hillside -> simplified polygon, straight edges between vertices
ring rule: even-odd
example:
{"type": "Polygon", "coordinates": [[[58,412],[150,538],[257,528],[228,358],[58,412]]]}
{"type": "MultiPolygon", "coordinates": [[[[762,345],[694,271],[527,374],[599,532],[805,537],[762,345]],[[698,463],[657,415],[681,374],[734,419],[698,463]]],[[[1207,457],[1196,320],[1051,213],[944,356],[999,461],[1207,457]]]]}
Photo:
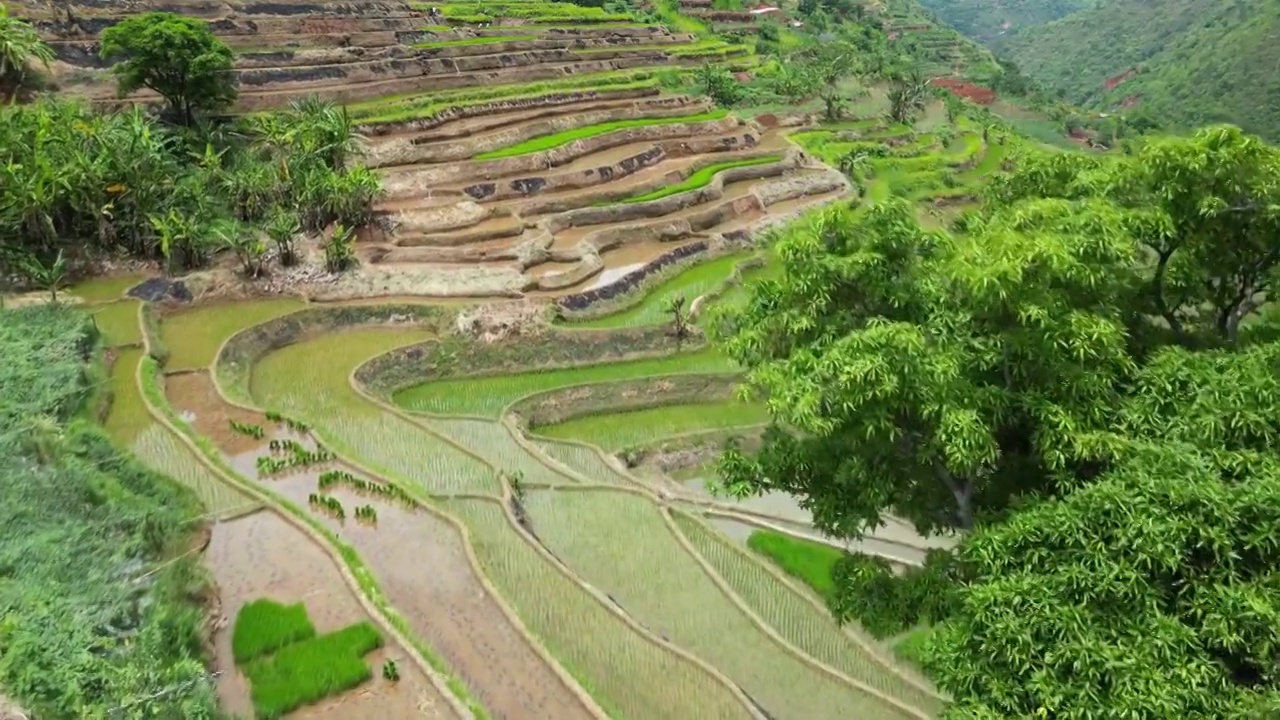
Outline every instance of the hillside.
{"type": "Polygon", "coordinates": [[[1000,41],[1009,33],[1047,23],[1087,8],[1092,4],[1086,0],[1014,0],[1010,3],[997,0],[921,0],[920,4],[937,15],[942,20],[960,32],[993,47],[998,47],[1000,41]]]}
{"type": "Polygon", "coordinates": [[[1118,0],[1013,34],[999,48],[1049,91],[1061,92],[1067,100],[1099,109],[1140,106],[1151,116],[1172,125],[1191,126],[1214,122],[1230,122],[1274,140],[1280,135],[1280,7],[1268,0],[1230,0],[1210,4],[1197,0],[1118,0]]]}

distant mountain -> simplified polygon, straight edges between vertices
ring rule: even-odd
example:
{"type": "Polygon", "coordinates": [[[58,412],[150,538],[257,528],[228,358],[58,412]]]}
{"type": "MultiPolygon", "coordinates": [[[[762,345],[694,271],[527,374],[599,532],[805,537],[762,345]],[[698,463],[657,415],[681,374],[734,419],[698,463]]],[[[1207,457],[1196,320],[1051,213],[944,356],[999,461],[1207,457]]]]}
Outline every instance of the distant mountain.
{"type": "MultiPolygon", "coordinates": [[[[1026,75],[1070,102],[1100,110],[1127,110],[1143,113],[1162,123],[1186,127],[1226,121],[1280,142],[1280,0],[1100,0],[1095,6],[1040,25],[1014,29],[991,42],[997,52],[1015,61],[1026,75]]],[[[931,3],[967,6],[975,0],[927,0],[931,3]]],[[[1037,0],[1041,6],[1053,4],[1052,0],[1037,0]]]]}
{"type": "Polygon", "coordinates": [[[1009,33],[1050,22],[1093,6],[1093,0],[920,0],[921,5],[933,12],[942,20],[963,34],[994,47],[1009,33]]]}

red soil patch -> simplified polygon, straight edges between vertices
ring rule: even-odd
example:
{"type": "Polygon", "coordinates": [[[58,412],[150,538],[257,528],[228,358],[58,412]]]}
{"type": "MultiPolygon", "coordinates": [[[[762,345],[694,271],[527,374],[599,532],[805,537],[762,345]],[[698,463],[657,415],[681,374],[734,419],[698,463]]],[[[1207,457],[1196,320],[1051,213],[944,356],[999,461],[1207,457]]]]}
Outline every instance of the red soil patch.
{"type": "Polygon", "coordinates": [[[1140,103],[1142,98],[1141,94],[1132,94],[1121,100],[1119,104],[1119,108],[1124,109],[1129,109],[1138,106],[1140,103]]]}
{"type": "Polygon", "coordinates": [[[1131,77],[1136,73],[1136,68],[1130,68],[1105,80],[1104,85],[1105,90],[1110,91],[1131,77]]]}
{"type": "Polygon", "coordinates": [[[751,74],[746,72],[737,72],[734,76],[737,81],[743,83],[747,83],[751,82],[753,78],[751,74]]]}
{"type": "Polygon", "coordinates": [[[969,100],[980,105],[990,105],[998,99],[996,93],[990,89],[979,86],[960,80],[952,78],[934,78],[929,81],[931,85],[945,89],[958,97],[969,100]]]}

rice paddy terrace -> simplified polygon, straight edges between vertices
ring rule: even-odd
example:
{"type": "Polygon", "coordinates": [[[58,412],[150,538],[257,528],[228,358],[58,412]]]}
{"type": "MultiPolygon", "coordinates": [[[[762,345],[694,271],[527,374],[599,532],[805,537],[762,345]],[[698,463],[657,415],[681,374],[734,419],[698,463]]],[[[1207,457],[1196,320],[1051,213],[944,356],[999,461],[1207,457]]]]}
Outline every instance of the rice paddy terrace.
{"type": "MultiPolygon", "coordinates": [[[[362,287],[342,302],[311,293],[212,305],[159,306],[129,296],[139,277],[96,280],[75,289],[108,339],[113,401],[104,422],[109,434],[152,466],[194,489],[217,522],[206,555],[228,620],[261,599],[305,604],[304,622],[320,643],[375,629],[383,641],[358,646],[368,664],[397,663],[399,675],[311,696],[301,707],[264,700],[261,665],[239,665],[230,627],[215,634],[222,705],[236,713],[305,718],[579,718],[922,719],[936,716],[943,702],[925,678],[859,629],[837,627],[817,595],[752,551],[745,541],[761,529],[824,543],[797,502],[786,496],[736,501],[709,496],[702,481],[726,436],[756,437],[768,417],[761,405],[736,399],[740,371],[698,334],[679,341],[671,335],[667,302],[679,295],[697,312],[742,301],[744,285],[778,271],[751,242],[762,228],[857,193],[870,204],[898,194],[918,201],[924,219],[941,224],[1000,163],[1005,148],[964,117],[949,123],[939,102],[910,127],[885,123],[878,90],[862,119],[797,132],[762,126],[662,88],[662,73],[711,61],[745,69],[755,61],[743,46],[570,4],[516,1],[422,6],[393,3],[257,3],[81,4],[25,12],[58,49],[60,88],[105,104],[118,102],[96,55],[94,35],[126,13],[163,8],[206,17],[239,55],[240,113],[273,108],[311,94],[345,104],[366,139],[360,160],[384,175],[377,223],[357,243],[362,287]],[[552,303],[557,320],[529,322],[552,303]]],[[[902,564],[918,563],[933,544],[891,518],[859,547],[902,564]]],[[[707,15],[705,22],[749,20],[707,15]]]]}

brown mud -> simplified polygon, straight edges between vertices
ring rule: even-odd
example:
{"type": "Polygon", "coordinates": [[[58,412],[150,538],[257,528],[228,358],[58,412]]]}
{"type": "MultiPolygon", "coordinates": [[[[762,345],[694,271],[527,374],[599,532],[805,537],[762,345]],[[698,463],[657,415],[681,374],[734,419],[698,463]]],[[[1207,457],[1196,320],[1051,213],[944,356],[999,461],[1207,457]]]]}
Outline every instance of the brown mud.
{"type": "MultiPolygon", "coordinates": [[[[303,602],[318,633],[330,632],[368,618],[325,552],[272,511],[264,510],[215,526],[204,557],[217,585],[225,625],[213,634],[218,672],[218,696],[223,710],[252,718],[248,681],[232,662],[231,637],[235,617],[246,603],[265,597],[284,603],[303,602]]],[[[290,719],[321,720],[379,720],[390,717],[452,718],[456,717],[432,685],[395,647],[386,647],[365,657],[374,674],[371,680],[336,697],[329,698],[290,714],[290,719]],[[387,659],[395,659],[401,675],[399,683],[388,683],[380,677],[381,663],[387,659]]]]}

